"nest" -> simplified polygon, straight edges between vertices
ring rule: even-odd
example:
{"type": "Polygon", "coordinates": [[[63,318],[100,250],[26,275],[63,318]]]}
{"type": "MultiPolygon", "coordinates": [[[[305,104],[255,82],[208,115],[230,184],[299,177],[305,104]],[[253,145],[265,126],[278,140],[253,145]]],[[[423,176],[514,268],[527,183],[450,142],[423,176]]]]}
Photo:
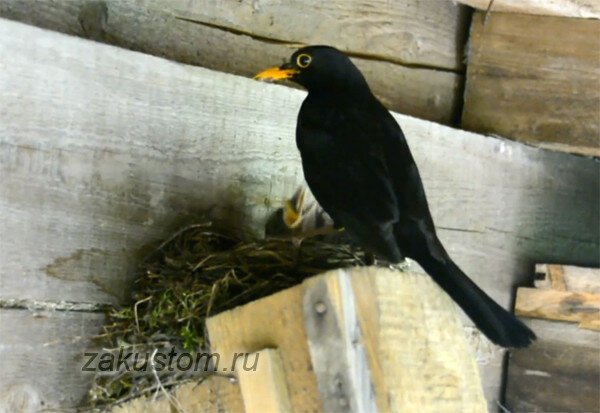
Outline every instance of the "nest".
{"type": "Polygon", "coordinates": [[[179,231],[160,245],[154,253],[144,261],[134,288],[134,305],[109,311],[104,341],[105,352],[115,355],[119,352],[128,351],[146,355],[137,360],[139,369],[122,368],[96,374],[89,398],[89,406],[96,408],[108,407],[139,396],[161,391],[168,396],[168,388],[192,380],[196,380],[212,372],[184,372],[167,369],[158,372],[153,363],[153,355],[162,349],[173,348],[194,355],[208,350],[208,344],[205,332],[205,319],[210,316],[296,285],[308,277],[335,268],[363,265],[366,260],[362,252],[345,243],[333,243],[315,239],[306,239],[298,248],[286,239],[248,240],[215,230],[208,224],[196,224],[179,231]]]}

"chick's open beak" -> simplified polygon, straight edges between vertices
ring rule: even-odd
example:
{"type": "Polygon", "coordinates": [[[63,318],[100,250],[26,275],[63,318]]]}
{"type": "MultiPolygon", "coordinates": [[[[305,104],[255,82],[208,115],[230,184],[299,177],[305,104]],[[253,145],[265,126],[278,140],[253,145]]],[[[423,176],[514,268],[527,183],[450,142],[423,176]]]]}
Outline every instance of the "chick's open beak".
{"type": "Polygon", "coordinates": [[[292,68],[286,67],[288,65],[284,65],[280,67],[273,67],[260,72],[254,78],[255,80],[272,81],[288,79],[292,77],[300,71],[292,68]]]}

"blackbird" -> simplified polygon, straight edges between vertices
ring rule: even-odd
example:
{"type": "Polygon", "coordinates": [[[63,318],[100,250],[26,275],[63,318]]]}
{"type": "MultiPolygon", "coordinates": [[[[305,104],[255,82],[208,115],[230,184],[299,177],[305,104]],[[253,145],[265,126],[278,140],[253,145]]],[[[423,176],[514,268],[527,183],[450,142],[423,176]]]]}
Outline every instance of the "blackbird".
{"type": "Polygon", "coordinates": [[[505,310],[476,285],[451,259],[437,236],[418,169],[401,128],[389,112],[372,93],[363,75],[345,54],[330,46],[307,46],[293,53],[289,62],[260,72],[255,78],[261,80],[278,80],[289,79],[309,90],[297,117],[296,142],[300,152],[305,179],[315,198],[334,221],[336,227],[343,227],[361,246],[387,261],[397,263],[408,257],[416,261],[452,298],[491,341],[503,347],[527,347],[535,338],[535,334],[512,314],[505,310]]]}

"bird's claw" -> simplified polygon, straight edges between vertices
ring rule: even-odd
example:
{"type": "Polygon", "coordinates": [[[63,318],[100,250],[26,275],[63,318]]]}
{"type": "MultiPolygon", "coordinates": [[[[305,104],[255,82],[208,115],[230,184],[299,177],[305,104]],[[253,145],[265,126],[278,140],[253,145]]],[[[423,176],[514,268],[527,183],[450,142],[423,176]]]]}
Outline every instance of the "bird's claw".
{"type": "Polygon", "coordinates": [[[389,268],[393,270],[404,272],[406,272],[410,270],[411,265],[409,260],[405,258],[402,262],[394,264],[389,264],[389,268]]]}

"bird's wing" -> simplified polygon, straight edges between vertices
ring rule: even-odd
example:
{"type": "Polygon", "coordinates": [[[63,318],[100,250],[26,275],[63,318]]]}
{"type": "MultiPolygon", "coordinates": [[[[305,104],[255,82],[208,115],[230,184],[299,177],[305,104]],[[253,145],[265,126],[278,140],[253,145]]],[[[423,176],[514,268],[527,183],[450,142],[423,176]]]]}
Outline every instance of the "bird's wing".
{"type": "Polygon", "coordinates": [[[401,255],[397,248],[393,233],[393,226],[399,219],[399,208],[385,159],[382,146],[378,144],[379,140],[367,135],[378,132],[373,129],[367,131],[359,125],[348,122],[331,129],[310,127],[300,124],[298,128],[298,144],[302,157],[305,178],[317,200],[333,219],[359,238],[367,243],[369,247],[391,261],[401,259],[401,255]]]}

